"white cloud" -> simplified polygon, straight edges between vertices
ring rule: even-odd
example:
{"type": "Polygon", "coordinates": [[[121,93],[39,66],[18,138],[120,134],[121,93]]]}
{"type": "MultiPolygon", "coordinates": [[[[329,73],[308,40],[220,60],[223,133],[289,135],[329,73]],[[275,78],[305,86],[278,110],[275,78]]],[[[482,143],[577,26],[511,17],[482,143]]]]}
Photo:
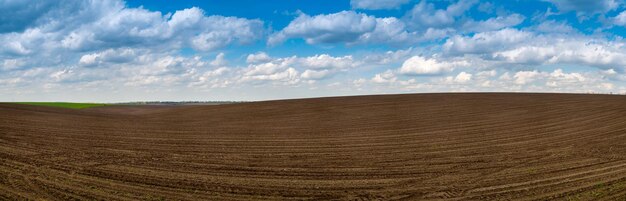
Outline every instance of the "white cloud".
{"type": "Polygon", "coordinates": [[[353,80],[352,84],[357,87],[362,87],[366,82],[367,84],[367,80],[363,78],[358,78],[360,79],[353,80]]]}
{"type": "Polygon", "coordinates": [[[626,55],[626,51],[623,44],[615,44],[598,41],[589,40],[563,39],[537,37],[534,41],[530,41],[522,45],[503,51],[493,53],[494,58],[511,63],[538,64],[572,64],[585,65],[603,68],[607,68],[618,67],[623,69],[626,68],[626,63],[623,59],[626,55]]]}
{"type": "Polygon", "coordinates": [[[26,62],[24,60],[20,59],[6,59],[2,62],[2,67],[1,65],[0,69],[5,70],[11,70],[19,68],[25,65],[26,62]]]}
{"type": "Polygon", "coordinates": [[[612,19],[614,24],[617,25],[622,26],[626,26],[626,11],[622,11],[622,12],[618,14],[618,15],[613,18],[612,19]]]}
{"type": "Polygon", "coordinates": [[[0,33],[17,32],[23,31],[28,28],[37,24],[40,17],[46,14],[50,7],[55,5],[56,1],[9,1],[5,0],[5,1],[0,2],[0,33]]]}
{"type": "Polygon", "coordinates": [[[6,87],[15,85],[21,83],[23,83],[25,80],[21,78],[9,78],[5,79],[0,79],[0,84],[1,84],[6,87]]]}
{"type": "Polygon", "coordinates": [[[473,75],[469,73],[464,72],[460,72],[454,79],[455,82],[460,83],[465,83],[471,80],[473,75]]]}
{"type": "MultiPolygon", "coordinates": [[[[57,87],[69,87],[73,89],[79,89],[89,86],[103,90],[115,86],[151,87],[170,86],[184,86],[210,69],[210,62],[195,56],[187,57],[173,56],[182,49],[192,48],[196,51],[213,51],[233,45],[249,44],[264,37],[267,31],[261,20],[211,15],[206,15],[201,9],[194,7],[165,14],[143,8],[130,8],[121,0],[89,1],[63,0],[61,1],[23,1],[4,7],[4,2],[0,2],[0,10],[15,10],[10,12],[0,12],[0,43],[5,44],[0,47],[0,70],[4,71],[0,78],[15,77],[23,78],[32,89],[41,88],[51,90],[57,87]],[[43,72],[35,76],[33,69],[37,69],[43,72]],[[3,23],[7,19],[13,24],[3,23]],[[14,19],[21,15],[24,19],[14,19]]],[[[226,65],[225,60],[218,55],[213,64],[226,65]]]]}
{"type": "Polygon", "coordinates": [[[332,74],[330,70],[326,69],[322,70],[313,70],[307,69],[309,70],[305,70],[301,75],[301,76],[303,79],[314,80],[319,80],[324,79],[328,77],[332,74]]]}
{"type": "Polygon", "coordinates": [[[515,73],[514,77],[514,83],[520,85],[525,85],[533,83],[540,85],[544,85],[548,87],[554,87],[573,86],[577,85],[582,84],[586,81],[588,81],[583,74],[579,73],[566,73],[561,69],[556,69],[552,72],[544,72],[535,70],[531,71],[519,71],[515,73]],[[535,83],[539,81],[545,82],[543,84],[535,83]]]}
{"type": "Polygon", "coordinates": [[[482,78],[488,78],[493,77],[497,75],[497,71],[493,70],[489,70],[491,71],[482,71],[477,73],[476,76],[482,78]]]}
{"type": "Polygon", "coordinates": [[[420,3],[416,5],[407,13],[405,17],[411,29],[416,29],[437,28],[448,27],[454,25],[458,17],[462,16],[464,13],[478,2],[475,0],[461,0],[457,2],[448,6],[445,10],[441,9],[435,9],[434,5],[425,1],[421,1],[420,3]]]}
{"type": "Polygon", "coordinates": [[[5,45],[4,47],[0,47],[1,52],[10,55],[24,56],[31,53],[33,51],[31,50],[26,48],[22,42],[18,41],[11,41],[10,39],[6,39],[2,41],[6,41],[5,45]]]}
{"type": "Polygon", "coordinates": [[[352,42],[358,44],[371,43],[375,44],[377,43],[400,44],[407,43],[409,44],[426,39],[427,39],[428,35],[424,36],[421,36],[414,32],[407,32],[406,28],[405,23],[394,17],[388,17],[386,18],[376,18],[376,28],[372,32],[368,32],[361,35],[356,42],[352,42]]]}
{"type": "Polygon", "coordinates": [[[520,71],[515,73],[514,77],[514,81],[516,84],[523,85],[534,81],[540,77],[542,77],[546,75],[546,73],[541,72],[534,70],[532,71],[520,71]]]}
{"type": "Polygon", "coordinates": [[[467,84],[471,81],[472,81],[473,74],[465,72],[461,72],[454,76],[448,76],[441,80],[440,82],[444,83],[442,84],[452,85],[456,85],[463,84],[463,85],[467,84]]]}
{"type": "Polygon", "coordinates": [[[526,18],[519,14],[512,14],[493,17],[482,21],[477,21],[463,15],[476,4],[477,0],[462,0],[449,5],[444,9],[436,9],[434,4],[423,1],[416,5],[400,19],[395,17],[384,17],[380,18],[370,15],[353,11],[343,11],[335,13],[311,16],[301,13],[283,29],[270,35],[267,42],[268,45],[278,45],[289,39],[296,38],[302,38],[309,44],[342,44],[351,45],[374,44],[384,44],[396,46],[404,46],[429,41],[443,39],[454,33],[469,33],[491,31],[520,25],[526,18]]]}
{"type": "Polygon", "coordinates": [[[0,2],[0,33],[8,33],[12,32],[19,33],[27,31],[29,29],[38,28],[44,31],[48,31],[56,29],[61,29],[65,27],[70,28],[75,28],[86,22],[92,22],[93,20],[103,16],[112,11],[121,10],[124,6],[124,2],[116,0],[86,2],[86,1],[65,0],[55,1],[41,1],[31,0],[13,1],[9,0],[0,2]]]}
{"type": "Polygon", "coordinates": [[[0,53],[19,55],[54,52],[56,54],[77,51],[98,51],[125,47],[142,48],[148,48],[157,47],[164,50],[179,49],[185,47],[191,47],[200,51],[210,51],[225,47],[232,44],[246,44],[262,38],[265,32],[262,21],[232,17],[214,16],[206,16],[202,10],[196,7],[177,11],[172,14],[163,14],[157,11],[152,11],[142,8],[127,8],[122,0],[98,1],[79,1],[69,0],[56,2],[41,14],[36,16],[34,22],[26,26],[20,33],[21,28],[14,28],[19,31],[0,35],[0,41],[7,45],[0,49],[0,53]]]}
{"type": "Polygon", "coordinates": [[[622,82],[626,81],[626,74],[622,73],[619,73],[612,68],[607,70],[603,70],[599,73],[601,74],[603,78],[608,78],[606,79],[613,80],[622,82]]]}
{"type": "Polygon", "coordinates": [[[284,85],[292,85],[297,84],[301,81],[300,74],[293,66],[298,62],[298,58],[294,56],[293,57],[279,58],[273,60],[265,63],[254,64],[250,64],[247,68],[241,70],[239,78],[234,78],[240,83],[251,83],[255,85],[259,85],[267,83],[277,84],[284,85]]]}
{"type": "Polygon", "coordinates": [[[342,11],[337,13],[310,16],[302,13],[286,27],[280,31],[275,33],[270,36],[267,43],[270,45],[277,45],[291,38],[302,38],[309,44],[323,44],[342,43],[350,45],[361,44],[386,44],[405,45],[414,43],[432,37],[433,33],[425,36],[420,35],[415,32],[407,32],[404,22],[394,17],[378,18],[361,13],[350,11],[342,11]]]}
{"type": "Polygon", "coordinates": [[[396,9],[400,7],[402,5],[406,4],[411,0],[350,0],[350,4],[353,9],[365,9],[370,10],[389,9],[396,9]]]}
{"type": "Polygon", "coordinates": [[[295,62],[296,57],[290,57],[286,58],[280,58],[270,62],[258,64],[255,64],[249,65],[245,72],[245,75],[259,75],[272,74],[285,69],[289,68],[289,66],[293,65],[295,62]]]}
{"type": "Polygon", "coordinates": [[[357,64],[350,55],[341,57],[333,57],[327,54],[320,54],[322,55],[317,55],[309,57],[301,58],[300,62],[302,66],[313,69],[344,69],[348,68],[355,67],[357,64]]]}
{"type": "Polygon", "coordinates": [[[450,38],[443,44],[443,49],[445,53],[454,54],[472,54],[489,53],[508,48],[527,41],[534,35],[528,32],[508,28],[503,30],[484,32],[475,34],[471,37],[467,36],[461,36],[457,35],[450,38]]]}
{"type": "Polygon", "coordinates": [[[271,60],[272,59],[267,53],[263,52],[259,52],[255,54],[249,54],[246,59],[246,62],[249,63],[258,63],[267,62],[271,60]]]}
{"type": "Polygon", "coordinates": [[[583,82],[586,80],[584,76],[582,74],[578,73],[564,73],[562,69],[557,69],[550,73],[549,75],[549,79],[546,84],[547,86],[554,87],[558,87],[564,85],[575,84],[583,82]]]}
{"type": "MultiPolygon", "coordinates": [[[[321,80],[330,78],[336,74],[358,66],[360,62],[355,61],[351,55],[339,57],[335,57],[325,54],[324,54],[307,57],[291,57],[271,59],[268,61],[260,63],[258,62],[247,62],[251,64],[243,71],[243,77],[241,78],[244,82],[267,81],[281,81],[286,83],[295,84],[302,80],[321,80]],[[297,72],[303,72],[300,74],[297,72]]],[[[257,56],[248,57],[252,60],[255,60],[257,56]]],[[[265,55],[264,58],[268,59],[270,55],[265,55]]]]}
{"type": "Polygon", "coordinates": [[[561,69],[556,69],[552,71],[529,70],[515,71],[505,71],[498,79],[498,73],[494,70],[476,72],[475,69],[466,69],[470,71],[462,71],[453,75],[418,77],[410,77],[410,79],[401,79],[404,77],[396,77],[395,72],[388,70],[382,73],[377,74],[368,81],[377,85],[367,85],[365,80],[360,79],[353,82],[354,86],[361,90],[378,90],[391,91],[398,90],[397,92],[407,91],[430,92],[473,91],[502,91],[547,92],[575,92],[579,93],[594,92],[598,92],[605,93],[619,91],[615,82],[610,81],[605,79],[599,71],[593,72],[566,72],[561,69]]]}
{"type": "Polygon", "coordinates": [[[574,0],[576,1],[568,0],[544,0],[552,3],[556,6],[559,11],[564,12],[575,11],[578,16],[591,15],[601,13],[605,13],[609,11],[613,10],[619,7],[620,3],[615,0],[574,0]]]}
{"type": "Polygon", "coordinates": [[[193,77],[202,72],[197,69],[205,69],[208,67],[208,63],[203,61],[200,57],[195,57],[165,56],[158,54],[150,54],[140,56],[136,64],[131,65],[125,64],[116,65],[120,75],[125,75],[119,78],[124,82],[126,86],[144,86],[161,87],[184,86],[189,82],[193,80],[193,77]]]}
{"type": "Polygon", "coordinates": [[[426,58],[419,56],[413,56],[404,62],[399,70],[400,73],[406,75],[430,75],[439,74],[445,72],[450,71],[456,67],[466,66],[470,64],[465,61],[439,61],[433,58],[426,58]]]}
{"type": "MultiPolygon", "coordinates": [[[[611,83],[600,83],[599,85],[600,87],[605,89],[606,90],[610,90],[614,89],[614,87],[615,85],[611,83]]],[[[623,93],[625,92],[620,92],[623,93]]]]}
{"type": "MultiPolygon", "coordinates": [[[[311,44],[322,44],[301,56],[298,49],[291,57],[276,58],[260,51],[267,48],[253,46],[250,55],[230,55],[239,52],[222,49],[266,39],[268,30],[261,20],[209,15],[196,7],[165,13],[143,8],[130,8],[121,0],[93,1],[62,0],[58,1],[4,1],[0,9],[0,81],[0,97],[8,97],[28,90],[36,92],[88,89],[104,94],[109,90],[124,93],[126,88],[138,91],[151,91],[156,99],[166,91],[178,91],[182,94],[198,89],[203,99],[208,91],[219,94],[230,91],[258,93],[270,85],[272,89],[286,90],[284,98],[294,91],[305,94],[301,89],[316,89],[322,96],[343,94],[344,87],[356,86],[361,93],[494,90],[507,91],[564,91],[568,92],[626,90],[623,83],[626,79],[626,44],[624,39],[610,29],[610,24],[626,26],[626,13],[610,6],[602,8],[568,8],[566,4],[575,2],[553,1],[562,13],[569,9],[583,15],[611,14],[615,17],[597,17],[600,29],[579,31],[580,26],[573,27],[570,19],[552,18],[541,20],[511,13],[497,4],[483,3],[478,7],[478,12],[482,12],[480,20],[472,16],[477,1],[420,1],[402,17],[375,16],[368,11],[348,11],[310,16],[301,13],[282,30],[269,35],[268,43],[276,45],[288,39],[302,39],[311,44]],[[344,44],[348,47],[338,48],[328,44],[344,44]],[[329,55],[322,52],[334,52],[340,56],[329,55]],[[233,60],[228,60],[223,53],[228,53],[233,60]],[[563,68],[550,71],[539,69],[563,68]],[[585,69],[580,67],[594,67],[599,69],[585,69]]],[[[364,1],[351,1],[354,9],[393,9],[411,0],[364,1]]],[[[283,54],[290,47],[270,50],[283,54]]],[[[389,14],[397,16],[399,10],[389,14]]]]}
{"type": "Polygon", "coordinates": [[[402,49],[394,51],[387,51],[383,53],[374,53],[366,55],[363,59],[365,63],[386,64],[394,63],[406,60],[414,51],[413,47],[407,49],[402,49]]]}
{"type": "Polygon", "coordinates": [[[444,55],[452,58],[462,55],[466,56],[471,55],[481,58],[492,65],[503,65],[508,64],[521,65],[568,64],[595,67],[603,69],[616,68],[621,70],[626,69],[626,63],[623,59],[626,55],[626,44],[620,40],[611,40],[572,33],[551,32],[547,33],[538,33],[529,31],[506,28],[502,30],[478,33],[471,36],[465,36],[457,35],[450,38],[444,43],[442,47],[444,55]]]}
{"type": "Polygon", "coordinates": [[[468,21],[463,24],[462,29],[465,32],[481,32],[497,30],[518,25],[524,21],[525,17],[521,15],[517,14],[512,14],[507,16],[500,16],[492,18],[482,21],[476,21],[472,20],[468,21]]]}
{"type": "Polygon", "coordinates": [[[93,66],[97,66],[106,63],[122,63],[127,62],[133,60],[136,56],[135,50],[128,48],[123,48],[119,49],[110,49],[100,52],[89,54],[82,55],[78,63],[82,66],[86,66],[90,67],[93,66]]]}
{"type": "Polygon", "coordinates": [[[225,54],[223,53],[219,53],[215,58],[214,60],[210,62],[210,65],[215,66],[224,66],[228,64],[227,60],[225,58],[225,54]]]}
{"type": "Polygon", "coordinates": [[[233,82],[230,78],[228,74],[233,71],[227,67],[219,67],[219,68],[211,70],[205,72],[200,75],[194,76],[193,81],[188,85],[191,87],[216,88],[223,88],[231,86],[233,82]]]}
{"type": "MultiPolygon", "coordinates": [[[[300,80],[298,71],[293,68],[285,68],[287,69],[274,70],[269,73],[265,74],[255,73],[245,73],[239,81],[245,82],[249,82],[262,83],[268,81],[272,81],[275,83],[280,83],[284,85],[290,84],[297,84],[300,80]]],[[[262,67],[268,67],[267,65],[262,67]]],[[[260,69],[255,69],[258,70],[260,69]]]]}
{"type": "Polygon", "coordinates": [[[396,82],[398,78],[396,76],[391,70],[388,70],[383,73],[377,74],[371,79],[372,82],[377,83],[391,83],[396,82]]]}
{"type": "Polygon", "coordinates": [[[210,16],[205,18],[198,26],[204,28],[201,33],[201,34],[191,39],[192,41],[192,46],[199,50],[208,51],[224,47],[232,43],[247,44],[260,39],[264,34],[263,22],[259,20],[251,20],[233,17],[210,16]]]}
{"type": "Polygon", "coordinates": [[[311,16],[305,14],[301,14],[286,27],[279,32],[272,35],[268,40],[268,44],[275,45],[280,43],[289,38],[304,38],[308,44],[326,43],[347,42],[355,42],[362,34],[373,31],[376,27],[376,18],[370,16],[352,11],[342,11],[340,12],[331,14],[311,16]]]}

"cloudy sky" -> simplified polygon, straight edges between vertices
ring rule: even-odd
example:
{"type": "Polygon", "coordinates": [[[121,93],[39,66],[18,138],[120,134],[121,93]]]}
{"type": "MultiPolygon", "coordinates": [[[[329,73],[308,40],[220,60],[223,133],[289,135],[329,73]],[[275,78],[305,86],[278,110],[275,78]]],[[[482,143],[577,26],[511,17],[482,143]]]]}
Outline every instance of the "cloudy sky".
{"type": "Polygon", "coordinates": [[[0,101],[62,101],[111,102],[157,100],[258,100],[326,96],[393,93],[522,91],[527,92],[626,93],[626,4],[620,0],[514,0],[508,1],[448,0],[300,0],[180,1],[158,0],[0,0],[0,101]]]}

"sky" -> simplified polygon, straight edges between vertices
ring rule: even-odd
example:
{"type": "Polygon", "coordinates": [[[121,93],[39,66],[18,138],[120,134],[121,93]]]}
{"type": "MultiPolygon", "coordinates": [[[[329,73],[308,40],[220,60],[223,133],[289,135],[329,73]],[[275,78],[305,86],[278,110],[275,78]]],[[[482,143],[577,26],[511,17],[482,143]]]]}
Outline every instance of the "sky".
{"type": "Polygon", "coordinates": [[[0,101],[62,101],[85,102],[170,101],[242,101],[375,94],[450,92],[547,92],[570,93],[626,93],[626,3],[621,0],[512,0],[508,1],[448,0],[263,0],[201,1],[179,0],[0,0],[0,101]]]}

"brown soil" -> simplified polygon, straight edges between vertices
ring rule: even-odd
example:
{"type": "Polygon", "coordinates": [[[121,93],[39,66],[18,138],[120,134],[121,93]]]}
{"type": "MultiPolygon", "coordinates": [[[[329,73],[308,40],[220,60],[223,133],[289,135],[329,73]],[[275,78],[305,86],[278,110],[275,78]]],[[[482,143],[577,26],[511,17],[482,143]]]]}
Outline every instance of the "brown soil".
{"type": "Polygon", "coordinates": [[[9,104],[0,104],[0,200],[50,199],[55,200],[246,200],[256,199],[375,200],[407,199],[414,200],[626,200],[626,96],[554,94],[480,94],[427,94],[344,97],[260,102],[224,105],[160,107],[133,106],[105,107],[80,110],[9,104]]]}

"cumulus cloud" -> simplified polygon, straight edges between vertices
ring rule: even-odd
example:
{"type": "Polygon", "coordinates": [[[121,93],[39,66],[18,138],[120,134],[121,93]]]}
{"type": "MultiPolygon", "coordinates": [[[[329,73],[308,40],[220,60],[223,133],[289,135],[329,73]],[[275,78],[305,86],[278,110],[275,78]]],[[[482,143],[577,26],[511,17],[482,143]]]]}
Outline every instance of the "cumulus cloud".
{"type": "Polygon", "coordinates": [[[17,32],[21,32],[30,27],[34,26],[38,23],[42,23],[41,22],[40,18],[48,13],[52,7],[58,5],[56,1],[33,1],[5,0],[0,2],[0,33],[17,32]]]}
{"type": "Polygon", "coordinates": [[[209,63],[198,57],[165,56],[160,54],[147,54],[139,57],[134,65],[123,64],[115,65],[116,70],[121,76],[118,78],[127,86],[151,86],[160,87],[183,86],[195,78],[193,77],[203,72],[199,70],[208,69],[209,63]]]}
{"type": "Polygon", "coordinates": [[[370,16],[352,11],[340,11],[342,12],[332,14],[311,16],[302,13],[286,27],[279,32],[272,35],[268,40],[268,44],[273,45],[278,44],[289,38],[304,38],[308,44],[345,42],[355,42],[362,34],[373,31],[376,27],[376,18],[370,16]]]}
{"type": "Polygon", "coordinates": [[[193,75],[191,83],[187,85],[191,87],[214,88],[224,88],[232,85],[233,81],[230,79],[232,72],[231,68],[225,67],[218,67],[220,68],[209,70],[198,75],[193,75]]]}
{"type": "Polygon", "coordinates": [[[496,3],[483,3],[473,0],[449,1],[418,1],[403,15],[395,11],[387,16],[376,16],[367,10],[394,9],[406,4],[411,0],[351,0],[353,10],[312,15],[300,13],[285,27],[270,34],[263,20],[211,15],[196,7],[164,13],[140,7],[131,9],[121,0],[89,1],[66,0],[54,1],[0,1],[0,82],[0,97],[8,97],[31,88],[36,92],[71,89],[81,90],[92,87],[93,91],[119,90],[123,88],[151,92],[167,91],[202,90],[241,91],[221,88],[233,87],[244,91],[264,86],[279,89],[302,88],[315,89],[327,87],[338,93],[346,87],[355,86],[360,92],[385,93],[403,91],[470,91],[474,90],[501,91],[626,91],[623,83],[626,79],[626,44],[623,38],[607,29],[611,25],[626,26],[626,12],[616,11],[620,3],[612,0],[588,2],[552,0],[561,13],[574,11],[580,16],[604,15],[609,14],[614,17],[597,17],[602,26],[591,35],[588,30],[579,31],[580,26],[572,26],[571,19],[553,18],[545,20],[551,11],[547,11],[543,19],[512,13],[496,3]],[[306,50],[306,57],[298,49],[289,57],[271,57],[268,52],[283,54],[291,47],[273,49],[255,46],[245,55],[230,55],[240,53],[242,49],[231,51],[229,47],[254,43],[263,39],[270,45],[278,45],[289,39],[302,39],[308,44],[322,44],[315,48],[306,50]],[[475,6],[482,18],[474,18],[475,6]],[[346,48],[338,48],[328,44],[344,44],[346,48]],[[588,8],[584,7],[581,2],[589,3],[588,8]],[[548,70],[557,67],[562,69],[548,70]]]}
{"type": "Polygon", "coordinates": [[[225,47],[232,44],[247,44],[262,38],[265,33],[264,25],[262,21],[234,17],[208,16],[200,9],[195,7],[177,11],[172,14],[163,14],[157,11],[152,11],[142,8],[128,8],[122,0],[94,1],[86,1],[64,0],[62,1],[14,1],[3,1],[2,4],[11,4],[6,7],[2,6],[0,8],[15,10],[10,12],[0,12],[0,27],[0,40],[5,45],[0,48],[0,53],[11,55],[28,55],[53,52],[57,54],[67,52],[100,51],[106,49],[114,49],[127,47],[136,48],[159,48],[165,50],[177,49],[189,47],[199,51],[210,51],[225,47]],[[18,20],[11,14],[19,15],[27,15],[27,17],[18,20]],[[19,20],[26,20],[30,22],[23,22],[19,20]]]}
{"type": "MultiPolygon", "coordinates": [[[[410,44],[425,39],[429,39],[432,35],[427,34],[419,35],[415,32],[408,32],[404,23],[398,19],[394,17],[388,17],[386,18],[376,18],[376,27],[373,31],[362,34],[354,44],[364,44],[371,43],[375,44],[378,43],[399,44],[406,43],[410,44]]],[[[437,38],[440,36],[435,36],[432,38],[437,38]]]]}
{"type": "Polygon", "coordinates": [[[614,68],[622,70],[626,69],[626,63],[622,59],[626,54],[626,44],[620,41],[611,41],[604,39],[579,35],[573,35],[568,32],[533,32],[526,30],[511,29],[507,28],[502,30],[478,33],[471,36],[456,35],[446,40],[442,47],[444,55],[451,57],[473,55],[486,60],[486,62],[496,62],[500,65],[506,64],[523,65],[566,64],[580,65],[600,68],[605,69],[614,68]]]}
{"type": "Polygon", "coordinates": [[[515,84],[523,85],[534,81],[540,77],[547,75],[547,73],[540,72],[536,70],[532,70],[534,71],[522,71],[516,72],[514,76],[513,76],[515,84]]]}
{"type": "Polygon", "coordinates": [[[515,26],[521,23],[525,20],[524,16],[517,14],[513,14],[506,16],[500,16],[492,18],[482,21],[476,21],[472,20],[468,21],[463,24],[462,29],[465,32],[481,32],[497,30],[504,28],[515,26]]]}
{"type": "Polygon", "coordinates": [[[461,72],[454,78],[454,82],[461,83],[465,83],[471,80],[473,75],[469,73],[463,72],[461,72]]]}
{"type": "Polygon", "coordinates": [[[249,55],[249,65],[240,72],[241,76],[238,78],[238,82],[258,84],[262,84],[270,82],[275,84],[290,85],[296,85],[302,81],[311,80],[322,80],[330,78],[338,73],[345,72],[350,69],[357,67],[361,62],[355,61],[351,55],[336,57],[326,54],[317,55],[306,57],[298,57],[296,56],[280,58],[272,58],[268,55],[263,53],[249,55]],[[263,58],[261,62],[258,58],[263,58]]]}
{"type": "Polygon", "coordinates": [[[327,54],[320,54],[322,55],[317,55],[309,57],[301,58],[299,63],[305,67],[313,69],[345,69],[354,67],[358,64],[354,60],[351,55],[340,57],[333,57],[327,54]]]}
{"type": "Polygon", "coordinates": [[[575,84],[580,83],[585,81],[586,79],[582,74],[578,73],[564,73],[562,69],[557,69],[550,73],[549,75],[549,79],[546,85],[552,87],[557,87],[563,85],[575,84]]]}
{"type": "MultiPolygon", "coordinates": [[[[62,0],[58,1],[0,1],[0,50],[1,80],[11,80],[12,86],[24,85],[45,90],[52,90],[56,87],[70,86],[74,89],[80,89],[90,86],[104,90],[108,87],[119,86],[146,87],[181,86],[204,79],[212,73],[204,72],[227,64],[221,54],[212,62],[193,56],[185,57],[173,55],[180,50],[190,48],[192,52],[205,51],[215,51],[229,46],[248,44],[265,37],[266,28],[261,20],[213,15],[207,15],[203,10],[196,7],[165,13],[149,10],[142,7],[136,8],[127,7],[125,1],[119,0],[91,1],[62,0]]],[[[203,84],[209,85],[210,81],[203,84]]]]}
{"type": "MultiPolygon", "coordinates": [[[[515,84],[520,85],[524,85],[535,84],[542,85],[548,87],[552,87],[575,86],[581,84],[590,84],[585,82],[589,80],[583,74],[574,72],[570,73],[566,73],[561,69],[556,69],[551,72],[540,71],[536,70],[528,71],[519,71],[515,73],[512,80],[515,84]],[[541,82],[543,83],[536,83],[541,82]]],[[[500,79],[506,79],[505,77],[500,79]]]]}
{"type": "Polygon", "coordinates": [[[249,63],[258,63],[267,62],[271,60],[272,59],[267,53],[263,52],[259,52],[255,54],[249,54],[246,58],[246,62],[249,63]]]}
{"type": "Polygon", "coordinates": [[[609,11],[613,10],[619,7],[620,3],[615,0],[574,0],[576,1],[568,0],[544,0],[552,3],[556,6],[559,11],[564,12],[575,11],[579,16],[590,15],[601,13],[605,13],[609,11]]]}
{"type": "Polygon", "coordinates": [[[464,61],[439,61],[433,58],[426,58],[419,56],[413,56],[404,62],[399,70],[400,73],[406,75],[430,75],[439,74],[445,72],[450,71],[456,67],[465,66],[469,64],[464,61]]]}
{"type": "Polygon", "coordinates": [[[301,75],[301,76],[303,79],[314,80],[320,80],[328,77],[331,75],[331,71],[326,69],[324,70],[313,70],[307,69],[309,70],[305,70],[301,75]]]}
{"type": "Polygon", "coordinates": [[[618,90],[615,83],[605,79],[601,73],[597,71],[581,72],[567,72],[561,69],[556,69],[552,71],[531,70],[511,71],[507,70],[499,76],[497,71],[493,70],[485,71],[473,71],[476,69],[466,69],[470,71],[463,71],[443,76],[409,77],[398,77],[397,74],[389,70],[377,74],[369,80],[359,79],[353,81],[353,85],[360,90],[379,90],[381,85],[387,90],[411,91],[430,92],[473,91],[516,91],[539,92],[561,92],[565,91],[582,93],[591,92],[603,92],[607,93],[613,91],[618,90]],[[375,85],[367,85],[371,83],[375,85]]]}
{"type": "Polygon", "coordinates": [[[205,29],[197,36],[191,39],[192,41],[192,46],[200,50],[209,51],[224,47],[232,43],[247,44],[259,39],[264,35],[263,21],[257,20],[251,20],[233,17],[211,16],[206,18],[199,26],[205,29]]]}
{"type": "Polygon", "coordinates": [[[224,47],[232,43],[240,43],[245,44],[260,38],[263,25],[262,21],[231,17],[215,16],[205,16],[201,9],[194,7],[175,12],[169,19],[158,12],[153,12],[143,9],[123,9],[108,15],[92,24],[86,24],[80,29],[73,31],[71,35],[64,40],[67,47],[75,49],[83,49],[96,46],[100,44],[109,46],[120,45],[155,45],[166,41],[178,46],[189,46],[201,51],[209,51],[224,47]]]}
{"type": "Polygon", "coordinates": [[[626,11],[623,11],[616,16],[612,18],[614,24],[617,25],[622,26],[626,26],[626,11]]]}
{"type": "Polygon", "coordinates": [[[602,69],[615,68],[626,69],[626,63],[621,59],[626,55],[626,51],[621,43],[614,44],[614,43],[598,41],[590,41],[571,39],[562,39],[555,42],[549,42],[555,38],[549,38],[545,39],[540,37],[536,39],[544,42],[532,42],[504,51],[493,53],[494,58],[512,63],[545,64],[571,64],[584,65],[602,68],[602,69]]]}
{"type": "Polygon", "coordinates": [[[223,53],[219,53],[215,58],[214,60],[210,62],[210,65],[215,66],[224,66],[228,64],[227,60],[225,58],[225,54],[223,53]]]}
{"type": "Polygon", "coordinates": [[[423,1],[413,7],[405,16],[405,18],[409,25],[413,29],[437,28],[448,27],[454,25],[458,18],[464,14],[468,10],[478,2],[475,0],[462,0],[450,5],[445,9],[436,9],[434,4],[423,1]]]}
{"type": "Polygon", "coordinates": [[[322,14],[314,16],[310,16],[302,13],[286,27],[280,31],[275,33],[270,36],[267,43],[270,45],[277,45],[291,38],[302,38],[309,44],[323,44],[342,43],[350,45],[359,44],[411,44],[421,40],[431,35],[421,36],[414,32],[408,32],[404,22],[394,17],[378,18],[361,13],[350,11],[341,11],[341,12],[329,14],[322,14]]]}
{"type": "Polygon", "coordinates": [[[366,55],[363,59],[365,63],[386,64],[394,63],[398,62],[403,61],[410,57],[414,50],[413,48],[410,48],[406,49],[402,49],[394,51],[387,51],[383,53],[373,53],[366,55]]]}
{"type": "Polygon", "coordinates": [[[617,67],[624,68],[626,65],[620,58],[626,56],[623,51],[617,50],[613,47],[596,44],[592,44],[583,42],[571,41],[565,41],[567,42],[558,43],[553,46],[536,46],[532,45],[524,46],[502,52],[498,52],[493,55],[497,58],[512,63],[521,63],[542,64],[546,63],[553,64],[561,63],[578,64],[582,64],[604,68],[613,67],[617,67]]]}
{"type": "Polygon", "coordinates": [[[383,44],[395,46],[403,46],[425,42],[430,42],[446,38],[455,33],[469,33],[493,31],[516,26],[522,23],[527,18],[519,14],[500,15],[483,20],[475,20],[464,14],[477,4],[476,0],[462,0],[448,5],[445,9],[436,9],[434,4],[423,1],[417,4],[400,18],[394,17],[378,17],[354,11],[343,11],[335,13],[311,16],[301,13],[283,29],[270,35],[266,44],[273,46],[280,44],[289,39],[296,38],[304,39],[309,44],[341,44],[350,45],[383,44]]]}
{"type": "Polygon", "coordinates": [[[365,9],[370,10],[389,9],[396,9],[400,7],[402,5],[406,4],[411,0],[350,0],[350,4],[353,9],[365,9]]]}
{"type": "Polygon", "coordinates": [[[82,56],[79,60],[79,65],[85,66],[89,67],[96,66],[106,63],[122,63],[127,62],[133,60],[137,56],[134,49],[127,48],[123,48],[119,49],[110,49],[100,52],[90,54],[86,54],[82,56]]]}
{"type": "Polygon", "coordinates": [[[263,83],[270,81],[274,83],[279,83],[284,85],[289,84],[297,84],[300,80],[298,71],[294,68],[284,65],[284,63],[264,63],[266,64],[253,65],[244,70],[242,77],[238,80],[241,82],[252,82],[256,84],[263,83]]]}
{"type": "Polygon", "coordinates": [[[484,32],[478,33],[472,36],[461,36],[457,35],[450,38],[444,43],[443,48],[446,53],[453,54],[464,54],[468,53],[472,54],[481,53],[488,53],[493,52],[525,42],[533,36],[532,33],[515,29],[508,29],[501,29],[503,30],[484,32]]]}
{"type": "Polygon", "coordinates": [[[392,83],[397,81],[398,79],[394,72],[390,70],[387,70],[387,71],[375,75],[371,80],[372,82],[377,83],[392,83]]]}
{"type": "Polygon", "coordinates": [[[19,68],[25,65],[26,62],[24,60],[20,59],[6,59],[2,62],[2,67],[1,65],[0,69],[5,70],[11,70],[19,68]]]}

